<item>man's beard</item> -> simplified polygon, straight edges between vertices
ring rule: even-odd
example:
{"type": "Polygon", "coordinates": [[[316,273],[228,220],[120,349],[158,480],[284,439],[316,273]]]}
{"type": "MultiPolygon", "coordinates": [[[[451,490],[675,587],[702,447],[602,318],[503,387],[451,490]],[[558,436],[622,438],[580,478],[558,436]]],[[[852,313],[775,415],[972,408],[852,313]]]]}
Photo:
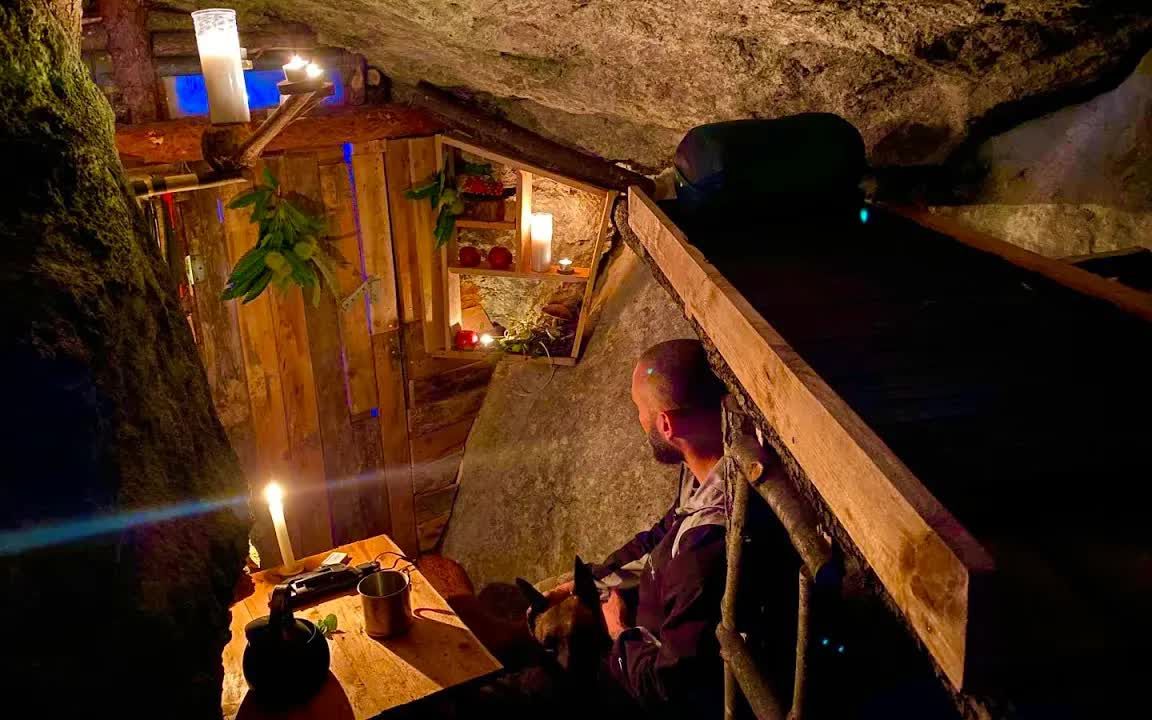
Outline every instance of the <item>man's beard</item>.
{"type": "Polygon", "coordinates": [[[684,458],[681,451],[664,439],[660,434],[653,422],[648,433],[648,438],[655,460],[661,464],[675,465],[683,462],[684,458]]]}

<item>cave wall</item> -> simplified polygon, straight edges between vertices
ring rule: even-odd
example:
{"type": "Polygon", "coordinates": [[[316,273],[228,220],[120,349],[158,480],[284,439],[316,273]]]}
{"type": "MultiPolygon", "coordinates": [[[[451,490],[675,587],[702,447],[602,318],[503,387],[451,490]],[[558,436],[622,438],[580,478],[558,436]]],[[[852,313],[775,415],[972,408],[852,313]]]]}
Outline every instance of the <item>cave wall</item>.
{"type": "Polygon", "coordinates": [[[966,162],[977,179],[970,188],[958,181],[954,203],[935,206],[936,212],[953,216],[992,235],[1050,257],[1078,256],[1139,246],[1152,247],[1152,51],[1116,89],[1017,126],[982,143],[966,162]]]}
{"type": "MultiPolygon", "coordinates": [[[[395,0],[359,2],[236,0],[242,23],[254,23],[271,15],[312,26],[322,42],[362,53],[401,86],[423,80],[476,93],[527,126],[605,157],[653,168],[663,167],[684,130],[704,122],[745,117],[772,117],[807,111],[834,111],[860,127],[875,163],[940,162],[975,130],[987,133],[1059,106],[1099,84],[1114,83],[1131,70],[1152,37],[1152,16],[1143,0],[859,0],[851,2],[800,0],[784,3],[750,3],[732,0],[601,2],[550,0],[528,3],[494,3],[471,0],[395,0]]],[[[171,0],[171,6],[189,9],[202,4],[194,0],[171,0]]]]}
{"type": "Polygon", "coordinates": [[[674,498],[679,469],[655,463],[630,398],[630,374],[636,358],[652,344],[677,337],[694,337],[694,333],[662,287],[656,284],[646,266],[628,248],[618,247],[609,259],[593,303],[594,333],[577,366],[555,368],[512,360],[501,361],[494,375],[485,402],[469,437],[460,476],[460,489],[444,543],[444,553],[462,563],[478,586],[522,576],[539,580],[570,570],[574,554],[595,562],[659,518],[674,498]]]}
{"type": "Polygon", "coordinates": [[[229,636],[229,604],[247,552],[248,511],[242,473],[211,403],[207,380],[158,248],[148,238],[141,213],[124,186],[114,141],[112,112],[79,58],[79,1],[16,0],[0,7],[0,150],[16,179],[0,198],[0,392],[8,407],[0,444],[5,477],[0,486],[0,599],[12,633],[0,664],[6,682],[21,695],[6,704],[33,703],[46,716],[219,718],[222,675],[221,652],[229,636]]]}

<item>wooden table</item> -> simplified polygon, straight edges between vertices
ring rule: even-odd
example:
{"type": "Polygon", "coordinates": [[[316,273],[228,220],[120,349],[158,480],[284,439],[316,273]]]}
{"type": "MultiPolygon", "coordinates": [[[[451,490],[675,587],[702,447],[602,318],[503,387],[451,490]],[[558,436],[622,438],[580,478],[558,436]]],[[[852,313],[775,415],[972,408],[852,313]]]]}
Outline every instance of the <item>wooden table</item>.
{"type": "MultiPolygon", "coordinates": [[[[337,720],[370,718],[383,711],[496,670],[501,667],[418,570],[412,572],[413,627],[403,636],[386,640],[377,640],[365,634],[360,599],[354,592],[296,611],[296,616],[315,622],[332,612],[338,619],[338,629],[330,639],[331,660],[329,681],[308,704],[291,710],[271,713],[246,695],[248,688],[242,672],[242,657],[246,643],[243,630],[248,621],[268,613],[267,600],[279,578],[267,572],[254,574],[255,592],[232,607],[232,638],[224,651],[223,709],[225,718],[323,718],[337,720]]],[[[354,564],[366,562],[382,552],[400,550],[388,537],[382,535],[335,548],[350,554],[354,564]]],[[[316,568],[328,552],[303,560],[308,569],[316,568]]],[[[381,558],[383,568],[392,566],[394,555],[381,558]]]]}

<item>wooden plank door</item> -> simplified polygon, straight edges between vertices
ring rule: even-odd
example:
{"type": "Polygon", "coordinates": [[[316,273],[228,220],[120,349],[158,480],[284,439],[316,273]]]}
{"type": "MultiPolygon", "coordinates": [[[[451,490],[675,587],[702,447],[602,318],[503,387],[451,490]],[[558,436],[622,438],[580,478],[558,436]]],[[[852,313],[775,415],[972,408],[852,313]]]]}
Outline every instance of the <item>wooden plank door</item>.
{"type": "Polygon", "coordinates": [[[296,555],[316,553],[343,544],[386,532],[410,553],[417,550],[397,281],[383,143],[363,143],[320,151],[272,156],[261,161],[280,181],[282,188],[326,219],[327,242],[344,261],[337,269],[334,293],[325,288],[314,305],[311,291],[270,289],[248,305],[218,299],[233,264],[257,242],[257,228],[249,220],[250,209],[230,210],[226,205],[249,186],[236,185],[184,194],[180,231],[190,246],[190,265],[199,276],[195,290],[197,337],[218,410],[248,475],[255,525],[253,540],[266,567],[280,562],[262,497],[263,487],[273,478],[286,487],[285,512],[296,555]]]}

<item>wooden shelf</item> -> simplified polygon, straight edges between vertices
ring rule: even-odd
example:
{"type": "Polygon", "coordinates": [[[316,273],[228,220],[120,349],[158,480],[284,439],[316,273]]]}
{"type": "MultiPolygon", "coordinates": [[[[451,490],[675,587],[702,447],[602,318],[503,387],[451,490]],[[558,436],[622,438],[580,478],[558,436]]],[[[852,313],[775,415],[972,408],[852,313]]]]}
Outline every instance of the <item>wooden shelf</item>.
{"type": "Polygon", "coordinates": [[[513,231],[518,227],[515,221],[492,221],[458,218],[456,222],[456,227],[460,229],[494,230],[513,231]]]}
{"type": "Polygon", "coordinates": [[[489,268],[486,262],[479,266],[471,267],[449,266],[447,271],[453,274],[515,278],[533,280],[558,280],[569,283],[587,283],[589,276],[589,268],[573,268],[572,274],[559,274],[557,265],[553,265],[550,271],[541,273],[510,270],[496,270],[489,268]]]}
{"type": "Polygon", "coordinates": [[[462,360],[479,360],[494,356],[520,361],[567,366],[574,366],[577,359],[569,355],[555,356],[528,356],[517,353],[504,353],[498,350],[481,350],[472,351],[452,350],[443,350],[430,353],[431,357],[462,360]]]}

